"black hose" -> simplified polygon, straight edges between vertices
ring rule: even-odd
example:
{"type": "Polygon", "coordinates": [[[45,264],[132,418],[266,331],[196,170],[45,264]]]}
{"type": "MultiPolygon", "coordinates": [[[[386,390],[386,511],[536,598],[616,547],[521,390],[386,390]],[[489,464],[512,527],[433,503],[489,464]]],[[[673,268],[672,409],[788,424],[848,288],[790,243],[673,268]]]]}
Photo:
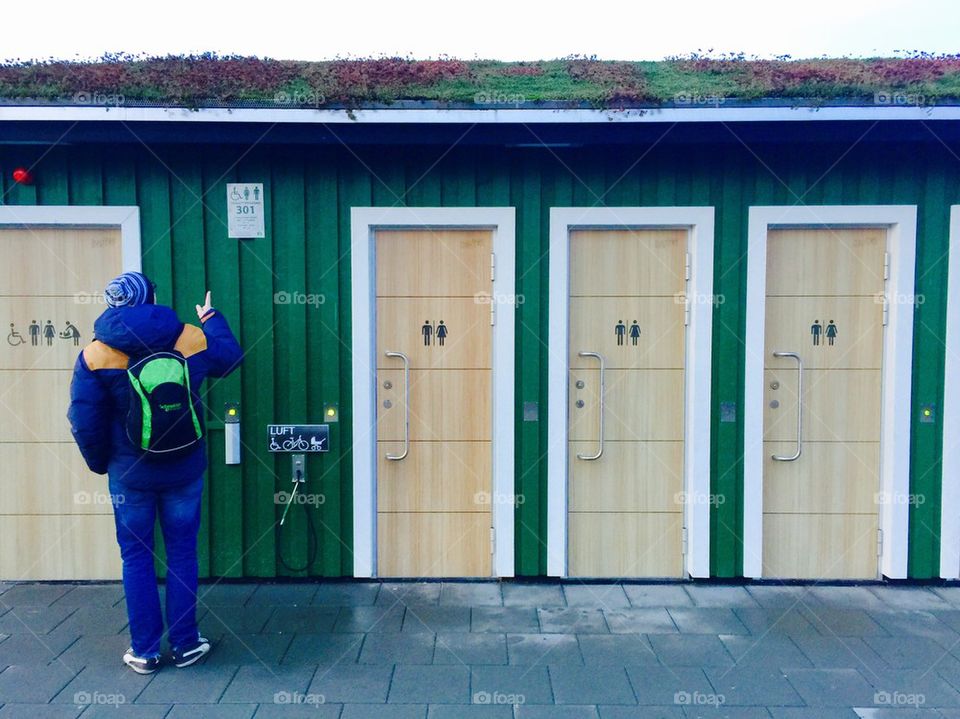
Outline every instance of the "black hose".
{"type": "MultiPolygon", "coordinates": [[[[308,532],[307,553],[307,563],[302,567],[295,567],[288,564],[283,555],[283,546],[281,540],[281,526],[278,520],[275,526],[276,528],[276,534],[277,556],[282,566],[288,571],[294,573],[309,572],[314,564],[318,550],[318,543],[315,533],[309,502],[300,502],[306,513],[307,528],[308,532]]],[[[291,501],[295,501],[295,495],[291,495],[291,501]]]]}

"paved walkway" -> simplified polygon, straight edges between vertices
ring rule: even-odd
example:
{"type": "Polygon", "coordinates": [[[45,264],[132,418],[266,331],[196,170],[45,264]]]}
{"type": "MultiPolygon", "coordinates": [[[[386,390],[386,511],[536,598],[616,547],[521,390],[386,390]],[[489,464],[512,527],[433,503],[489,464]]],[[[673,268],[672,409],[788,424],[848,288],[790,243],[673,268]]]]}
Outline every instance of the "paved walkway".
{"type": "Polygon", "coordinates": [[[201,586],[201,628],[217,645],[204,663],[180,670],[168,665],[150,677],[137,676],[119,662],[128,640],[120,585],[0,584],[0,719],[78,717],[189,718],[257,717],[473,719],[742,717],[747,718],[960,717],[960,587],[841,586],[831,587],[497,583],[330,583],[312,584],[221,584],[201,586]]]}

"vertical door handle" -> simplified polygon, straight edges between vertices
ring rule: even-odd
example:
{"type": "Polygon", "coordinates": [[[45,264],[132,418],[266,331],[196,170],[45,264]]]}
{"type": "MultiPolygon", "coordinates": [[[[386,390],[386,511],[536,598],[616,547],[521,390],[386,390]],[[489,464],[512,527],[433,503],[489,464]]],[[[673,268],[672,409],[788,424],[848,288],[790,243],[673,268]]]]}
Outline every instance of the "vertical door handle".
{"type": "Polygon", "coordinates": [[[404,448],[402,453],[397,455],[386,453],[386,460],[397,461],[402,460],[408,455],[409,447],[409,359],[403,352],[385,351],[386,357],[401,358],[404,367],[404,448]]]}
{"type": "Polygon", "coordinates": [[[600,353],[582,351],[578,353],[580,357],[593,357],[599,361],[599,382],[600,388],[599,395],[598,418],[598,444],[597,451],[592,455],[588,455],[580,453],[576,454],[578,459],[590,461],[599,459],[603,453],[604,437],[604,405],[605,383],[604,372],[605,374],[605,361],[603,357],[600,353]]]}
{"type": "Polygon", "coordinates": [[[786,352],[774,351],[773,356],[779,358],[791,358],[796,360],[797,366],[797,426],[796,447],[795,454],[788,456],[772,455],[772,459],[776,461],[795,461],[801,456],[802,444],[802,412],[803,382],[802,377],[803,369],[802,360],[799,354],[794,352],[786,352]]]}

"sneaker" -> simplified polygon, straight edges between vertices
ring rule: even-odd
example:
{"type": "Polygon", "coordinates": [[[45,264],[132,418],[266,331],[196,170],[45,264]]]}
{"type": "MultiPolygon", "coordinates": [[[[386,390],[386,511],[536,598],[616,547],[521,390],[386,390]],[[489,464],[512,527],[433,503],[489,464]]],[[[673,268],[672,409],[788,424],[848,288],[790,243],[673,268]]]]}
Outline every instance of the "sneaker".
{"type": "Polygon", "coordinates": [[[150,657],[141,657],[137,655],[131,647],[127,650],[123,656],[123,662],[137,673],[142,674],[150,674],[156,672],[160,665],[160,656],[150,657]]]}
{"type": "Polygon", "coordinates": [[[190,665],[196,662],[208,653],[211,649],[211,645],[208,639],[201,636],[197,639],[196,643],[183,649],[173,649],[173,662],[179,669],[190,665]]]}

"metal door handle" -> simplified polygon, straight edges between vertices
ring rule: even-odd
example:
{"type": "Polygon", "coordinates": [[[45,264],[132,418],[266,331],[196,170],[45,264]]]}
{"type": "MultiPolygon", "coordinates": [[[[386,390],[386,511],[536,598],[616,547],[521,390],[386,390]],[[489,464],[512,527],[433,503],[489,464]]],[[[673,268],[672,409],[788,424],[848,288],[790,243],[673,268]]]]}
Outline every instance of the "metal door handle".
{"type": "Polygon", "coordinates": [[[389,357],[399,358],[403,361],[404,367],[404,449],[402,453],[397,455],[386,453],[386,460],[397,461],[402,460],[408,455],[409,447],[409,359],[403,352],[386,351],[385,355],[389,357]]]}
{"type": "Polygon", "coordinates": [[[774,351],[773,356],[779,358],[792,358],[796,360],[797,364],[797,427],[796,450],[792,456],[786,456],[772,455],[772,459],[776,461],[795,461],[801,456],[802,444],[802,396],[803,398],[802,375],[803,369],[802,360],[799,354],[794,352],[784,352],[774,351]]]}
{"type": "Polygon", "coordinates": [[[596,453],[592,455],[577,454],[578,459],[590,461],[599,459],[603,453],[604,435],[604,404],[605,382],[604,378],[605,366],[605,361],[602,355],[596,352],[588,352],[582,351],[578,353],[580,357],[591,357],[596,358],[599,362],[599,382],[600,386],[598,416],[598,447],[596,453]]]}

